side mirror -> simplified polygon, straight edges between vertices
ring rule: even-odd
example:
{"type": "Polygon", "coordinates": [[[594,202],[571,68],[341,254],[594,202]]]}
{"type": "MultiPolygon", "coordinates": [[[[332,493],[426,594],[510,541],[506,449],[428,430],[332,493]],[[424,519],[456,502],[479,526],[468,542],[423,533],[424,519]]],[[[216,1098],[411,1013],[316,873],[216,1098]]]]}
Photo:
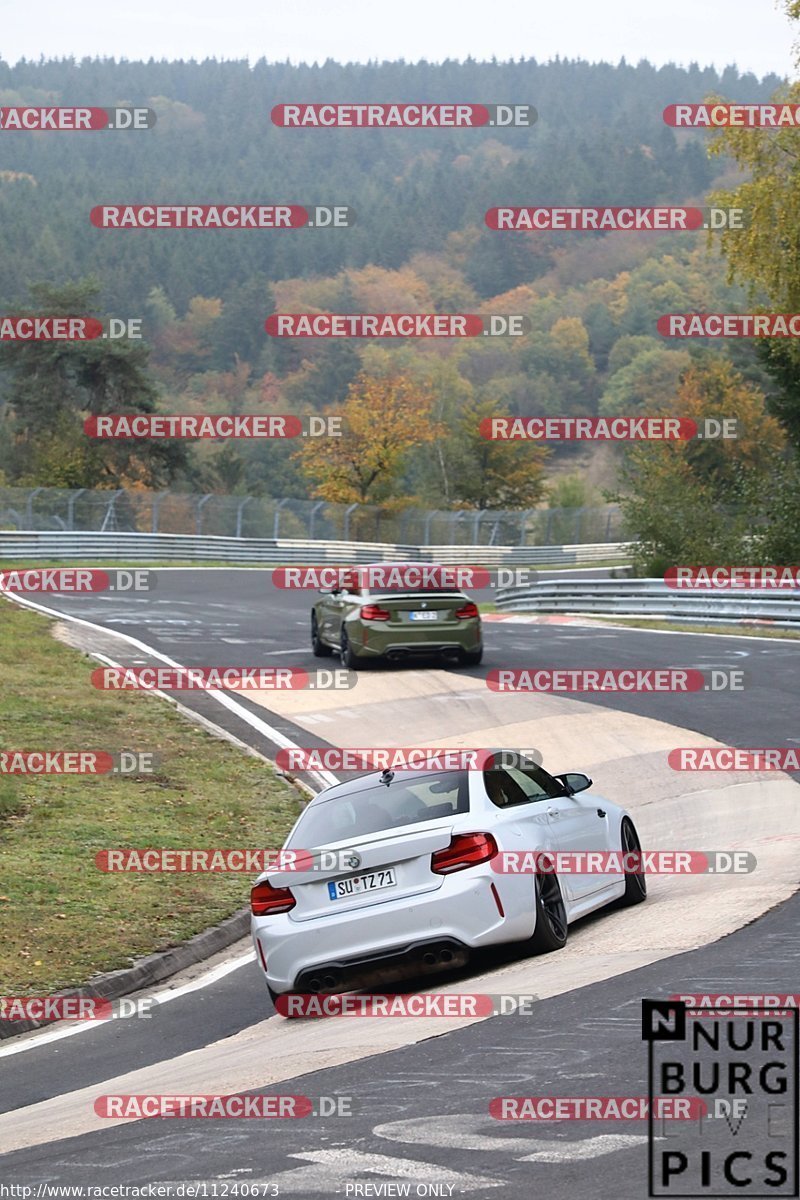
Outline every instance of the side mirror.
{"type": "Polygon", "coordinates": [[[331,588],[322,588],[318,590],[320,595],[328,595],[335,596],[341,594],[341,589],[337,588],[329,589],[331,588]]]}
{"type": "Polygon", "coordinates": [[[569,795],[573,795],[588,789],[592,786],[592,780],[586,774],[573,772],[553,776],[555,779],[562,784],[569,795]]]}

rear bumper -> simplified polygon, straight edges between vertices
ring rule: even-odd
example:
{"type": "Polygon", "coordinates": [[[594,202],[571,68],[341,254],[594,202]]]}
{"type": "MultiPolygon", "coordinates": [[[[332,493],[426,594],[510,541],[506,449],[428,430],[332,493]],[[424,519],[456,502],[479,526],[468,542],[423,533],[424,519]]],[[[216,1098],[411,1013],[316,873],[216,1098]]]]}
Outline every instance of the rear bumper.
{"type": "MultiPolygon", "coordinates": [[[[327,973],[336,979],[336,986],[344,986],[343,975],[356,977],[361,969],[385,980],[396,970],[398,978],[413,971],[430,946],[454,943],[467,950],[527,938],[533,933],[534,911],[501,916],[490,887],[498,878],[493,872],[469,870],[444,877],[443,886],[434,891],[344,913],[327,913],[306,921],[293,921],[290,914],[252,918],[252,931],[258,965],[267,964],[266,975],[269,985],[277,992],[302,989],[298,981],[308,982],[327,973]]],[[[422,963],[422,969],[441,970],[456,964],[452,962],[422,963]]]]}
{"type": "Polygon", "coordinates": [[[475,646],[465,646],[460,642],[439,641],[435,643],[419,642],[408,643],[402,642],[391,645],[381,651],[372,651],[393,660],[415,657],[423,658],[429,656],[456,656],[463,653],[477,651],[480,647],[480,642],[475,646]]]}
{"type": "Polygon", "coordinates": [[[294,989],[303,993],[333,992],[337,990],[361,988],[397,982],[411,975],[427,974],[465,965],[469,957],[470,949],[453,938],[439,938],[382,949],[378,951],[353,957],[329,960],[301,971],[294,981],[294,989]]]}
{"type": "Polygon", "coordinates": [[[457,654],[463,652],[474,653],[482,648],[482,633],[480,625],[476,623],[472,626],[465,623],[462,628],[442,628],[436,631],[429,629],[365,629],[362,625],[360,631],[355,630],[348,634],[354,652],[360,656],[397,658],[457,654]]]}

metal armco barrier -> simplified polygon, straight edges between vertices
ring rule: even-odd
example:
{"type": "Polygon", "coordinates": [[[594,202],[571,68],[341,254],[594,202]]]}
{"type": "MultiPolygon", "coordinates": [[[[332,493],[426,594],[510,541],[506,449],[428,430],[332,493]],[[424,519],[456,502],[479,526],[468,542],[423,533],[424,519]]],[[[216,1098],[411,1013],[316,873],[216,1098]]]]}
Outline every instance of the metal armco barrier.
{"type": "Polygon", "coordinates": [[[489,566],[504,566],[545,564],[566,565],[615,559],[627,552],[627,543],[527,547],[493,546],[429,546],[297,539],[258,539],[206,536],[107,532],[25,531],[0,531],[0,559],[24,561],[36,559],[56,561],[87,559],[130,561],[174,561],[282,564],[291,563],[367,563],[379,561],[410,561],[489,566]]]}
{"type": "Polygon", "coordinates": [[[702,623],[760,621],[792,626],[800,622],[800,589],[767,589],[694,590],[668,588],[661,578],[646,579],[550,580],[521,587],[501,588],[495,593],[498,610],[507,612],[578,613],[609,614],[646,617],[667,617],[702,623]]]}

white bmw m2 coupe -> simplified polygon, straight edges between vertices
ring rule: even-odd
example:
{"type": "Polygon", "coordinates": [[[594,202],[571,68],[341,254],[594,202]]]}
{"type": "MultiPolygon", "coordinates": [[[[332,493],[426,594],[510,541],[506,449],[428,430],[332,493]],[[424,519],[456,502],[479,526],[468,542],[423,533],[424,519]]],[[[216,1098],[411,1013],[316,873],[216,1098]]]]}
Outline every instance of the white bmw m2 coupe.
{"type": "MultiPolygon", "coordinates": [[[[303,851],[294,860],[297,869],[272,869],[260,875],[251,892],[252,932],[257,958],[272,997],[288,993],[331,993],[370,987],[465,964],[472,949],[513,942],[527,943],[531,952],[554,951],[565,945],[571,922],[610,903],[635,904],[646,899],[645,872],[556,871],[557,859],[544,859],[544,870],[506,869],[545,852],[640,851],[640,843],[632,818],[623,808],[593,793],[589,777],[576,773],[553,776],[532,761],[520,757],[513,766],[491,765],[482,770],[432,771],[426,770],[373,773],[325,789],[307,805],[288,837],[284,851],[303,851]]],[[[571,863],[588,864],[585,858],[568,857],[571,863]]]]}

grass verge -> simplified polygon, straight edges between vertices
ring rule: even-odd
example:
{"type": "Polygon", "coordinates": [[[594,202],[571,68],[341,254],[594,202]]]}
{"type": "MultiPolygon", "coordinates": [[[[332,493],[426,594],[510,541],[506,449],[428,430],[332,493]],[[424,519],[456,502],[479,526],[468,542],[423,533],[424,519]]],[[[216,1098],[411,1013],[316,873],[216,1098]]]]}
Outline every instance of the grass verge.
{"type": "Polygon", "coordinates": [[[49,619],[0,599],[0,750],[130,750],[154,753],[157,761],[153,775],[0,776],[0,993],[39,994],[84,983],[92,974],[128,966],[137,956],[172,947],[246,905],[251,877],[241,874],[107,874],[94,867],[95,854],[102,849],[124,847],[279,847],[303,805],[297,791],[258,759],[193,725],[166,702],[146,694],[95,691],[88,680],[94,661],[52,639],[49,619]]]}

